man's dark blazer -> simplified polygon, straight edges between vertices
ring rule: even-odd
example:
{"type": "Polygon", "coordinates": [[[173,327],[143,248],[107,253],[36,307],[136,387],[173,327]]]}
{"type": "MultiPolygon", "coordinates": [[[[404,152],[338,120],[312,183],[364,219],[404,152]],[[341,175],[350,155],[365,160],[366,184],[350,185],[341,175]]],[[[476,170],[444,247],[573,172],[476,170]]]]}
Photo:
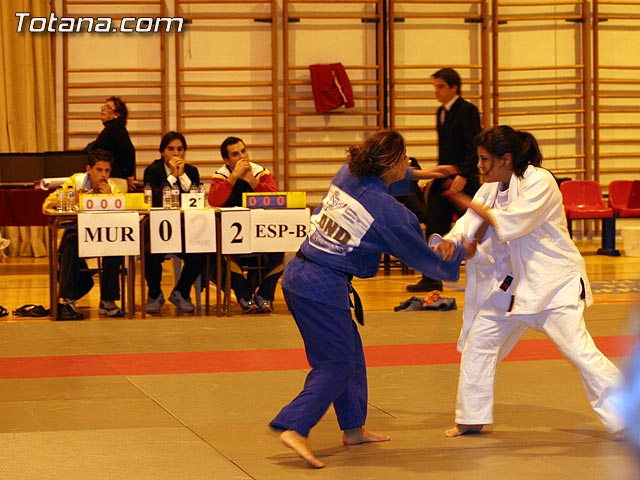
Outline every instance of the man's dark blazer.
{"type": "MultiPolygon", "coordinates": [[[[156,160],[146,167],[143,177],[143,181],[146,186],[147,182],[152,187],[152,199],[153,207],[162,207],[162,190],[167,180],[166,170],[164,165],[164,161],[162,158],[156,160]]],[[[199,185],[200,181],[199,173],[197,168],[189,164],[184,164],[185,172],[194,185],[199,185]]],[[[179,181],[177,182],[180,187],[181,193],[189,193],[183,190],[179,181]]]]}
{"type": "MultiPolygon", "coordinates": [[[[444,106],[440,106],[437,111],[436,117],[438,137],[438,149],[439,153],[438,164],[443,165],[456,165],[461,171],[461,175],[467,179],[469,183],[477,183],[479,175],[477,164],[478,159],[476,149],[473,145],[473,139],[481,130],[481,124],[479,112],[476,106],[459,97],[447,112],[444,124],[440,124],[439,119],[444,106]]],[[[468,194],[473,195],[476,191],[468,194]]]]}

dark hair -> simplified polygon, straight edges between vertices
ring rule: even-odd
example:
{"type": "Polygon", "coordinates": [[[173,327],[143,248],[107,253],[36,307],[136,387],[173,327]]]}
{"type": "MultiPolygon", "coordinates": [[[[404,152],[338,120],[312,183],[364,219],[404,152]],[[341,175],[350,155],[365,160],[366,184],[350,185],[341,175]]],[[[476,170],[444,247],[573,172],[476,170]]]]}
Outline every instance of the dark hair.
{"type": "Polygon", "coordinates": [[[443,68],[437,71],[431,75],[431,78],[436,79],[441,79],[445,81],[449,87],[457,86],[458,88],[457,92],[460,96],[462,83],[461,78],[457,71],[451,68],[443,68]]]}
{"type": "Polygon", "coordinates": [[[163,136],[160,143],[159,150],[162,154],[166,148],[169,143],[176,139],[180,140],[185,151],[187,150],[187,143],[184,136],[180,133],[175,131],[170,131],[163,136]]]}
{"type": "Polygon", "coordinates": [[[97,161],[106,161],[113,165],[114,159],[112,155],[108,150],[102,149],[98,149],[100,148],[89,151],[87,159],[87,164],[92,168],[94,167],[97,161]]]}
{"type": "Polygon", "coordinates": [[[389,169],[396,165],[398,161],[404,161],[405,145],[404,139],[401,134],[393,130],[384,130],[376,133],[369,137],[360,146],[352,146],[347,149],[349,158],[349,169],[351,173],[359,178],[370,176],[382,177],[389,169]]]}
{"type": "Polygon", "coordinates": [[[117,96],[112,96],[108,98],[107,97],[106,102],[110,101],[114,103],[114,111],[119,114],[120,118],[122,118],[126,124],[128,116],[128,109],[125,102],[121,98],[117,96]]]}
{"type": "Polygon", "coordinates": [[[474,139],[474,146],[483,148],[490,154],[497,157],[501,157],[508,153],[512,155],[513,171],[518,177],[522,177],[528,165],[540,166],[542,162],[542,155],[538,144],[534,136],[527,132],[514,130],[511,126],[499,125],[478,134],[474,139]]]}
{"type": "Polygon", "coordinates": [[[246,145],[242,139],[237,137],[232,136],[228,136],[222,143],[220,147],[220,152],[223,159],[229,159],[227,147],[231,145],[234,145],[240,142],[242,142],[246,147],[246,145]]]}

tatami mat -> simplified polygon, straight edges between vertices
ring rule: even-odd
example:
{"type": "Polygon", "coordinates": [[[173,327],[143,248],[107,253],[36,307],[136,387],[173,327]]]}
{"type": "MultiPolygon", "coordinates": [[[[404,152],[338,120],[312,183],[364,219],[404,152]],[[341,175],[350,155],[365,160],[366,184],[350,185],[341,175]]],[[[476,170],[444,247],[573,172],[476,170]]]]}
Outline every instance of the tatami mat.
{"type": "MultiPolygon", "coordinates": [[[[309,436],[315,452],[328,466],[320,471],[311,470],[269,431],[267,423],[302,387],[306,372],[301,340],[289,314],[258,316],[157,318],[74,322],[13,322],[0,324],[0,433],[0,479],[216,479],[223,480],[350,479],[396,480],[427,479],[565,479],[569,478],[631,480],[640,476],[623,442],[612,441],[591,410],[574,369],[565,361],[555,357],[549,343],[536,333],[527,334],[512,357],[500,366],[496,390],[495,423],[488,433],[451,439],[443,436],[444,429],[452,425],[459,360],[455,348],[461,312],[366,312],[366,326],[361,330],[369,362],[370,407],[367,427],[391,435],[390,443],[344,447],[332,409],[309,436]]],[[[598,344],[621,366],[630,343],[629,331],[630,305],[596,305],[587,311],[588,325],[598,344]]]]}

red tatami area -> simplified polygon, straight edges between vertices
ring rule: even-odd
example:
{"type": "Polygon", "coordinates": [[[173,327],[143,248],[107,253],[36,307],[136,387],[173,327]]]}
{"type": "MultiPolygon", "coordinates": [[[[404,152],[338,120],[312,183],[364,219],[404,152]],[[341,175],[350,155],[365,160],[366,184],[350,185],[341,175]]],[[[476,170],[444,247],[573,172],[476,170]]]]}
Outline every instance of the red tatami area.
{"type": "MultiPolygon", "coordinates": [[[[145,353],[10,357],[0,358],[0,379],[100,376],[179,374],[297,370],[309,368],[303,349],[268,349],[264,350],[226,350],[222,351],[145,353]]],[[[376,367],[457,364],[460,356],[454,343],[430,343],[422,344],[378,345],[365,347],[368,367],[376,367]]],[[[505,361],[557,360],[563,357],[551,342],[545,339],[521,340],[505,361]]],[[[595,337],[595,342],[607,357],[625,356],[630,350],[633,338],[625,335],[595,337]]]]}

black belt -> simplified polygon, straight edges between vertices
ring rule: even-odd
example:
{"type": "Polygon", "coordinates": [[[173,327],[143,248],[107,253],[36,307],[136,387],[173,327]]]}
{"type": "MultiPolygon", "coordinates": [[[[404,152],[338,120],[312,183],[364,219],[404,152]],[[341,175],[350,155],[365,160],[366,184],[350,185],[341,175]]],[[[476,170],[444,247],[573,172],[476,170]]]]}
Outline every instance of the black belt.
{"type": "MultiPolygon", "coordinates": [[[[360,298],[357,292],[353,287],[351,281],[354,275],[345,273],[348,279],[349,283],[350,290],[350,294],[353,294],[353,299],[350,298],[352,307],[354,308],[354,313],[357,321],[360,325],[364,326],[364,317],[362,303],[360,298]]],[[[317,263],[312,260],[305,255],[299,249],[296,253],[296,257],[300,258],[311,263],[317,263]]]]}

